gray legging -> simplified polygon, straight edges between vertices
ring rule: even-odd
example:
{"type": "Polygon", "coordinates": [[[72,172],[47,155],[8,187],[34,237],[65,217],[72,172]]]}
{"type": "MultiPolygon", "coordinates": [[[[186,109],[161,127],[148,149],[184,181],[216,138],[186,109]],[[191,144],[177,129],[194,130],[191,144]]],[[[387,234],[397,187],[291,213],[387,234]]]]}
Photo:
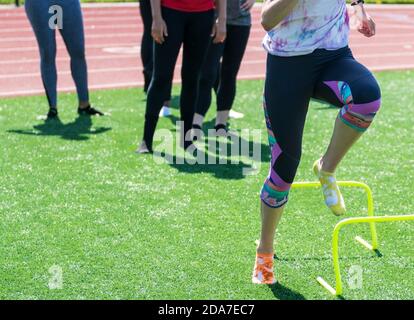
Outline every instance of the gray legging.
{"type": "Polygon", "coordinates": [[[89,100],[87,77],[87,66],[85,56],[85,45],[83,23],[82,13],[79,0],[25,0],[25,6],[26,12],[35,34],[38,43],[41,60],[41,73],[43,82],[50,107],[57,107],[57,81],[56,58],[56,40],[55,29],[49,28],[49,21],[55,12],[49,13],[49,8],[56,5],[62,7],[62,29],[59,30],[64,40],[67,49],[71,58],[71,68],[72,76],[76,85],[79,100],[84,102],[89,100]]]}

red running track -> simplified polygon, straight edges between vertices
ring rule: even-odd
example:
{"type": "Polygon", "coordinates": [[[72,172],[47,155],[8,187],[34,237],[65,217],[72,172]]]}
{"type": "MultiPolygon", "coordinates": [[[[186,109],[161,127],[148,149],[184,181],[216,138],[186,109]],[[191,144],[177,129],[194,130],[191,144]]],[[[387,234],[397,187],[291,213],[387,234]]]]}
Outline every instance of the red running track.
{"type": "MultiPolygon", "coordinates": [[[[142,68],[139,55],[142,27],[137,4],[104,6],[88,6],[84,7],[90,89],[96,89],[143,86],[142,68]]],[[[43,94],[43,89],[40,77],[38,49],[31,29],[22,8],[0,7],[0,97],[43,94]]],[[[376,21],[378,26],[377,35],[369,40],[354,30],[351,36],[351,46],[357,58],[374,71],[414,68],[414,6],[371,6],[369,11],[376,21]]],[[[264,77],[265,67],[265,53],[261,46],[264,33],[258,22],[260,9],[256,7],[253,14],[254,26],[244,61],[239,75],[239,79],[260,79],[264,77]]],[[[59,91],[73,91],[74,87],[70,72],[69,59],[60,36],[58,36],[58,48],[59,91]]],[[[176,71],[176,82],[180,73],[176,71]]],[[[177,68],[181,65],[180,59],[177,68]]]]}

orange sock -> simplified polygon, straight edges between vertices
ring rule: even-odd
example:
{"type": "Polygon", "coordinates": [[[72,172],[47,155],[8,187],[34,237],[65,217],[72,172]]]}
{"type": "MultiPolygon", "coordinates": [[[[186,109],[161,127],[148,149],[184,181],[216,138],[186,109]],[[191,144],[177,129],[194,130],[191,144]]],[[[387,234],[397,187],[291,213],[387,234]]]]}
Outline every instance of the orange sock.
{"type": "Polygon", "coordinates": [[[274,253],[266,254],[262,254],[256,253],[256,261],[253,272],[252,279],[253,284],[274,284],[276,281],[274,275],[274,269],[273,271],[274,264],[274,253]]]}

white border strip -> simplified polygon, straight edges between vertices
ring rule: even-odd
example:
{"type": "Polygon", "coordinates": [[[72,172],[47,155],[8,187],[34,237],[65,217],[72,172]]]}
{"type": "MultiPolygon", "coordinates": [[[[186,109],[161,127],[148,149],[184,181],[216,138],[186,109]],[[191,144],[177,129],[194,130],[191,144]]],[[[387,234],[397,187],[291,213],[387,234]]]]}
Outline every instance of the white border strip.
{"type": "MultiPolygon", "coordinates": [[[[104,8],[125,7],[139,7],[139,3],[128,2],[126,3],[118,3],[112,2],[114,3],[82,3],[82,7],[89,8],[104,8]]],[[[414,4],[365,4],[366,7],[370,8],[387,10],[392,9],[414,9],[414,4]]],[[[0,5],[0,9],[12,9],[17,8],[13,5],[9,5],[5,4],[6,5],[0,5]]],[[[262,8],[262,3],[256,3],[253,7],[262,8]]]]}

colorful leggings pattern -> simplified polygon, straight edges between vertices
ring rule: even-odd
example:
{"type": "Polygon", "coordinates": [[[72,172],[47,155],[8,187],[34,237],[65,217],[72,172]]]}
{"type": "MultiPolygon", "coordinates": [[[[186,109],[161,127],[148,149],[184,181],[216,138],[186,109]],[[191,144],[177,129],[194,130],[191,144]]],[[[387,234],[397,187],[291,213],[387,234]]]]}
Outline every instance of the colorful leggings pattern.
{"type": "Polygon", "coordinates": [[[271,153],[271,164],[269,174],[263,186],[261,193],[261,200],[270,207],[275,208],[281,207],[287,203],[289,191],[297,170],[301,156],[303,130],[309,103],[311,98],[324,101],[341,108],[338,116],[345,124],[358,131],[363,132],[369,127],[381,105],[381,96],[380,89],[371,72],[355,60],[350,49],[348,47],[334,51],[320,49],[309,55],[293,57],[280,57],[268,55],[265,90],[263,103],[271,153]]]}

